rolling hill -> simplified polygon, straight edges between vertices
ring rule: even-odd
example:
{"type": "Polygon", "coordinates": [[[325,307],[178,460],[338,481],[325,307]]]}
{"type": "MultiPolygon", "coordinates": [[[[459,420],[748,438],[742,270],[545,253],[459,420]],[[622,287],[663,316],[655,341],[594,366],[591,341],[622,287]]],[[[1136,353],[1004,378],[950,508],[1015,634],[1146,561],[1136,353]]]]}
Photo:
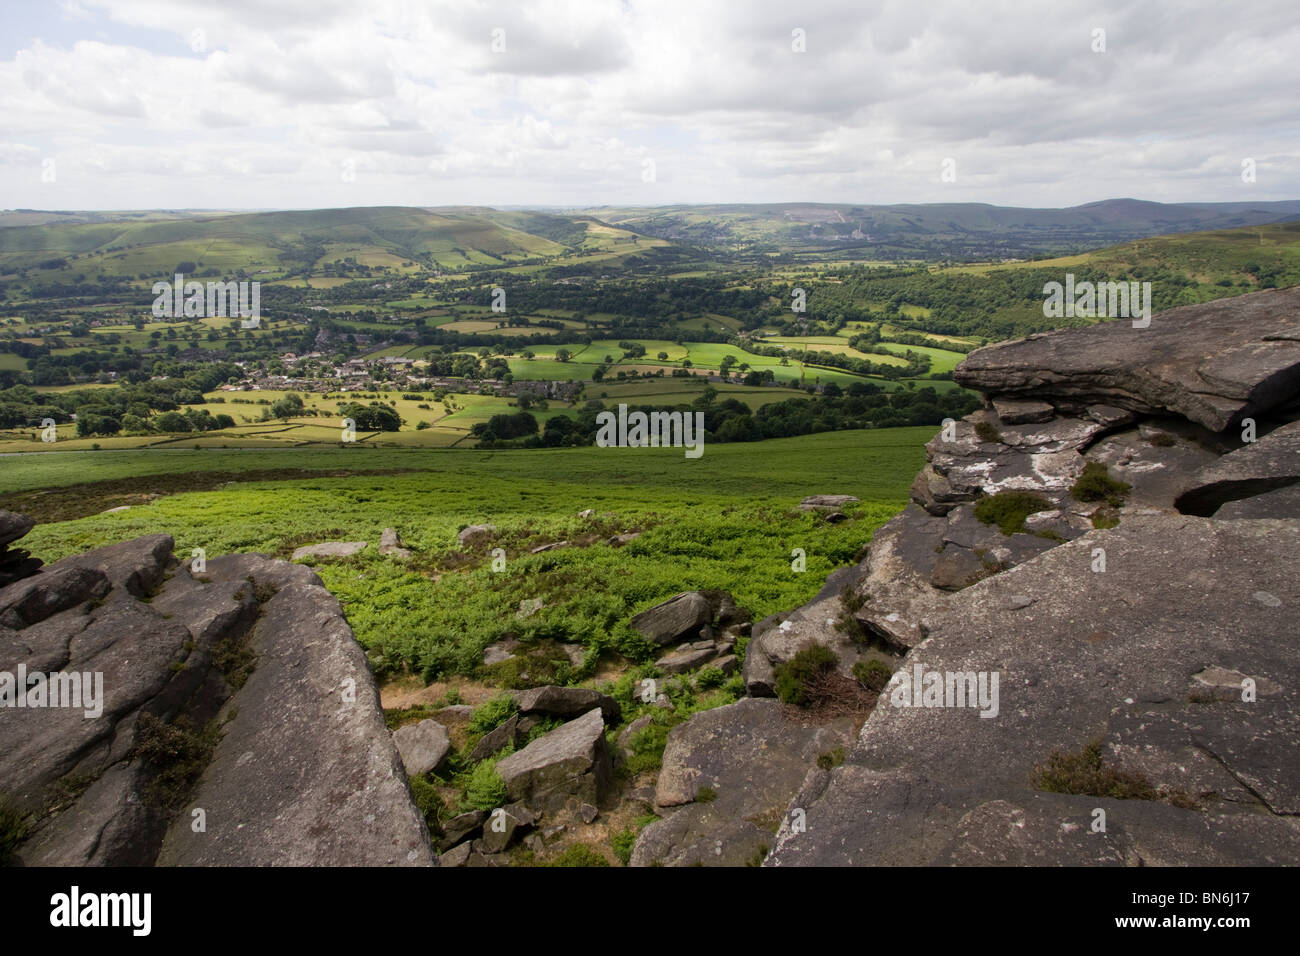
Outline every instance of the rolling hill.
{"type": "Polygon", "coordinates": [[[155,218],[146,215],[95,222],[54,220],[37,224],[0,227],[0,272],[11,274],[26,269],[41,270],[54,279],[61,273],[158,278],[182,262],[193,262],[196,270],[215,269],[224,275],[239,270],[277,275],[308,274],[327,263],[344,263],[402,271],[417,268],[448,270],[544,261],[634,238],[632,233],[579,217],[562,217],[542,213],[473,208],[359,207],[355,208],[155,218]]]}
{"type": "Polygon", "coordinates": [[[755,205],[701,205],[636,208],[602,207],[583,211],[607,222],[660,238],[706,246],[774,252],[827,253],[834,250],[848,258],[1027,258],[1052,252],[1077,251],[1153,235],[1232,228],[1281,222],[1300,216],[1300,202],[1166,204],[1132,199],[1114,199],[1061,209],[1018,208],[972,203],[900,205],[845,205],[802,203],[755,205]]]}

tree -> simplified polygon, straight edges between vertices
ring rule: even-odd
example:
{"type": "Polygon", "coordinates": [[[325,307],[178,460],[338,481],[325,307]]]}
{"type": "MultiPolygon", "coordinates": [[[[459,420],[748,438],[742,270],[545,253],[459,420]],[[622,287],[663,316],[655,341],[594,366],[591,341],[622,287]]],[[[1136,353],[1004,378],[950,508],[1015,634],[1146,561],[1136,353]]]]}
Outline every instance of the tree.
{"type": "Polygon", "coordinates": [[[571,353],[566,348],[560,348],[556,350],[555,356],[556,360],[563,363],[569,361],[571,357],[571,353]]]}
{"type": "Polygon", "coordinates": [[[186,417],[178,412],[168,412],[158,417],[156,421],[157,430],[164,432],[191,432],[191,423],[186,417]]]}

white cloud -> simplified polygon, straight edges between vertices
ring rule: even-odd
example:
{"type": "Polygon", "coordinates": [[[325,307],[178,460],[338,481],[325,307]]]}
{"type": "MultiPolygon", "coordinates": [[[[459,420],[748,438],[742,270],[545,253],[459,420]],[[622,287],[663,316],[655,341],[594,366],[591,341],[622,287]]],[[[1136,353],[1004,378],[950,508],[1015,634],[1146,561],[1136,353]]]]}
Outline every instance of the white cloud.
{"type": "Polygon", "coordinates": [[[734,3],[718,0],[475,2],[294,0],[269,7],[254,0],[73,0],[56,13],[61,34],[23,43],[0,67],[0,109],[6,120],[0,159],[12,174],[0,179],[0,205],[59,207],[312,207],[339,204],[543,204],[780,201],[977,201],[1024,205],[1070,205],[1119,195],[1168,200],[1281,199],[1299,196],[1300,130],[1294,120],[1294,90],[1300,87],[1300,28],[1289,0],[1264,0],[1231,10],[1200,2],[1169,10],[1105,0],[1052,3],[886,0],[868,7],[854,0],[734,3]],[[1259,164],[1256,184],[1240,183],[1240,160],[1249,155],[1259,164]],[[957,160],[957,181],[940,183],[939,162],[957,160]],[[58,161],[57,183],[40,182],[41,161],[58,161]],[[644,159],[655,161],[656,182],[641,181],[644,159]],[[794,29],[805,31],[806,53],[791,49],[794,29]],[[1091,49],[1096,28],[1106,30],[1106,52],[1091,49]],[[505,52],[492,52],[493,29],[504,30],[505,52]],[[357,172],[353,182],[339,178],[345,161],[357,172]]]}

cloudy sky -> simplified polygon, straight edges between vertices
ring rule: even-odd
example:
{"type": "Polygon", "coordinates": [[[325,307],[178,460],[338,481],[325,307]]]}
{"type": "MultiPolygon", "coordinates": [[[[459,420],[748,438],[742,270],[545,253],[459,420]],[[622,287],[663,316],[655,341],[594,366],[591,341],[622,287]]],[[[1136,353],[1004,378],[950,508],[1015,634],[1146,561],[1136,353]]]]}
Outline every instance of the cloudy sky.
{"type": "Polygon", "coordinates": [[[1064,206],[1119,196],[1174,201],[1300,199],[1300,9],[1294,0],[1252,0],[1248,3],[911,0],[531,0],[525,3],[352,0],[73,0],[3,3],[0,20],[0,207],[58,209],[184,208],[298,208],[390,204],[584,205],[695,202],[988,202],[1024,206],[1064,206]],[[1246,159],[1254,162],[1255,183],[1241,181],[1246,159]]]}

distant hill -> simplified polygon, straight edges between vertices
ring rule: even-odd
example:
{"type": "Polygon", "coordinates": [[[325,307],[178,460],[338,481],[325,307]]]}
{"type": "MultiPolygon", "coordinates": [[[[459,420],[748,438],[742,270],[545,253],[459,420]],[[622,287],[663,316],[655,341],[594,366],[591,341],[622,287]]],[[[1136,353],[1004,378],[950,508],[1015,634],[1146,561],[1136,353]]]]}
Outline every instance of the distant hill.
{"type": "Polygon", "coordinates": [[[156,281],[178,269],[199,277],[238,275],[324,286],[353,279],[418,273],[554,267],[590,274],[634,262],[665,270],[710,260],[738,264],[839,261],[1008,262],[1083,252],[1151,236],[1258,227],[1300,220],[1300,201],[1266,203],[1166,204],[1120,198],[1066,209],[1033,209],[974,204],[898,205],[840,205],[824,204],[714,205],[551,211],[478,207],[375,207],[243,213],[184,210],[93,212],[8,211],[0,214],[0,279],[23,272],[26,282],[84,283],[103,275],[140,283],[156,281]]]}
{"type": "Polygon", "coordinates": [[[752,205],[688,205],[645,208],[601,207],[582,211],[615,225],[660,238],[699,245],[776,252],[843,252],[846,258],[918,259],[1027,258],[1053,252],[1079,251],[1146,236],[1277,223],[1300,217],[1300,201],[1168,204],[1130,199],[1114,199],[1061,209],[1020,208],[971,203],[938,204],[856,205],[795,203],[752,205]]]}
{"type": "Polygon", "coordinates": [[[349,274],[348,265],[399,271],[418,268],[447,270],[545,261],[581,250],[598,248],[633,235],[580,217],[478,208],[361,207],[340,209],[229,214],[115,213],[93,222],[83,215],[19,211],[3,214],[11,220],[48,218],[43,221],[0,228],[0,274],[26,269],[157,278],[183,263],[194,263],[193,274],[269,273],[273,276],[319,274],[322,267],[339,262],[341,275],[349,274]]]}

